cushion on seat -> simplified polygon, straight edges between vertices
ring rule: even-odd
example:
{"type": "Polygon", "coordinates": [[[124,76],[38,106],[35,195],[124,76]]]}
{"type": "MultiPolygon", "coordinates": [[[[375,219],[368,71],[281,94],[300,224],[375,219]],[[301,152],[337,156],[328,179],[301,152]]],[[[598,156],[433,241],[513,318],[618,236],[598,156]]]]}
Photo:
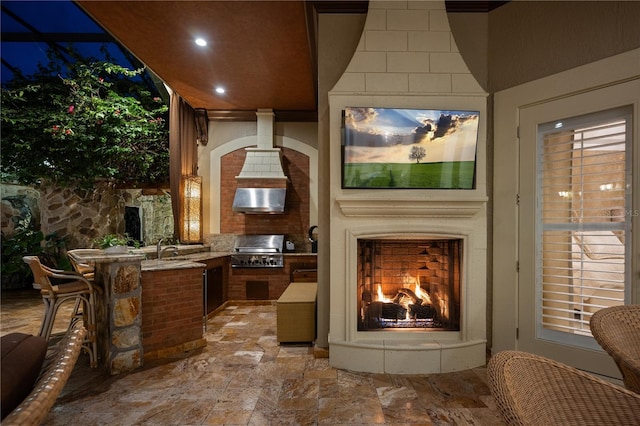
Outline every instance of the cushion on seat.
{"type": "Polygon", "coordinates": [[[56,293],[66,294],[64,293],[72,293],[82,291],[88,291],[89,287],[86,282],[80,281],[70,281],[65,282],[65,283],[51,286],[56,293]]]}
{"type": "Polygon", "coordinates": [[[43,337],[20,333],[11,333],[0,338],[0,347],[1,357],[0,364],[1,400],[0,404],[1,418],[3,419],[20,404],[31,391],[40,373],[47,350],[47,342],[43,337]]]}
{"type": "Polygon", "coordinates": [[[289,284],[288,286],[277,301],[278,304],[289,303],[307,303],[316,301],[317,293],[317,283],[294,283],[289,284]]]}

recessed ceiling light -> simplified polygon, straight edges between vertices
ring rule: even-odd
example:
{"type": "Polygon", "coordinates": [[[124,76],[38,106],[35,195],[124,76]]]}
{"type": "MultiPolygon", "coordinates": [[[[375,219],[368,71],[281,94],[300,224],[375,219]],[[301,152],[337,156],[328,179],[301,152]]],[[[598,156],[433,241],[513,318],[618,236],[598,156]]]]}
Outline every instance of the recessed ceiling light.
{"type": "Polygon", "coordinates": [[[205,39],[201,38],[196,38],[195,41],[195,43],[199,46],[203,47],[207,45],[207,41],[205,39]]]}
{"type": "Polygon", "coordinates": [[[223,94],[225,93],[225,89],[222,87],[219,86],[215,88],[215,92],[219,94],[223,94]]]}

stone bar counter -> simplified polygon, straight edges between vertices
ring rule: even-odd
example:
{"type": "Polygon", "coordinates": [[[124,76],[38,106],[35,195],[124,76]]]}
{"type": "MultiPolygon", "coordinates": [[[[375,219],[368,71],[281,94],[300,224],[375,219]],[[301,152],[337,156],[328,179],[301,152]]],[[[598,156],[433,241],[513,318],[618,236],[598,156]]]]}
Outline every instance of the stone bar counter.
{"type": "Polygon", "coordinates": [[[143,353],[141,338],[141,311],[142,305],[141,290],[141,263],[144,259],[144,255],[127,253],[121,254],[111,254],[102,251],[93,253],[68,253],[76,262],[95,265],[95,281],[103,290],[102,295],[98,294],[96,298],[98,352],[98,361],[100,365],[105,367],[110,374],[114,375],[133,370],[141,366],[143,353]]]}
{"type": "MultiPolygon", "coordinates": [[[[175,310],[173,295],[178,294],[183,283],[183,276],[192,276],[187,285],[191,288],[196,309],[196,316],[202,321],[202,270],[205,265],[192,261],[160,260],[145,260],[145,254],[132,249],[128,253],[118,254],[109,254],[103,251],[69,253],[77,262],[95,265],[95,281],[104,291],[96,296],[98,359],[99,365],[105,367],[109,374],[115,375],[135,370],[143,365],[145,354],[143,335],[143,311],[145,303],[150,315],[156,313],[152,321],[162,317],[164,321],[173,321],[180,326],[180,320],[175,310]],[[164,271],[164,280],[155,281],[156,276],[150,275],[147,287],[143,293],[143,269],[157,273],[164,271]],[[180,274],[182,270],[188,271],[193,270],[192,274],[180,274]]],[[[189,337],[193,342],[177,344],[173,341],[166,343],[174,349],[179,348],[186,349],[197,347],[202,339],[202,322],[198,326],[199,336],[194,334],[189,337]]],[[[162,342],[154,342],[150,355],[157,358],[163,351],[162,342]]]]}
{"type": "Polygon", "coordinates": [[[226,261],[231,252],[217,247],[218,251],[211,251],[212,247],[201,245],[177,245],[177,256],[171,256],[167,252],[161,260],[157,259],[157,247],[131,248],[124,254],[109,254],[102,250],[73,250],[68,253],[76,262],[95,265],[95,282],[104,290],[102,295],[97,295],[97,317],[98,361],[110,374],[115,375],[135,370],[151,360],[168,357],[205,346],[206,342],[203,335],[206,318],[204,302],[204,286],[203,273],[217,266],[223,266],[223,304],[228,300],[246,300],[245,285],[247,280],[259,279],[268,281],[269,295],[274,300],[280,296],[293,277],[316,268],[316,255],[309,253],[285,253],[285,267],[277,270],[249,269],[228,269],[226,261]]]}

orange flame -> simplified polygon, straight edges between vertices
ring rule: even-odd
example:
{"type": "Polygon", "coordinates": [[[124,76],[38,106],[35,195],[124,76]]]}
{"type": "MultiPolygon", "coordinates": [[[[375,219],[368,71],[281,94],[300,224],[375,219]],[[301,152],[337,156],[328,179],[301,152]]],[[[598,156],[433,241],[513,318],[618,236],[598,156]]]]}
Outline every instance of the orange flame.
{"type": "Polygon", "coordinates": [[[392,300],[388,298],[383,294],[382,289],[380,284],[378,284],[377,289],[377,301],[388,303],[392,301],[392,300]]]}
{"type": "Polygon", "coordinates": [[[419,299],[422,299],[422,303],[423,305],[430,304],[432,303],[431,299],[428,293],[427,292],[422,290],[419,283],[416,280],[415,288],[414,292],[419,299]]]}

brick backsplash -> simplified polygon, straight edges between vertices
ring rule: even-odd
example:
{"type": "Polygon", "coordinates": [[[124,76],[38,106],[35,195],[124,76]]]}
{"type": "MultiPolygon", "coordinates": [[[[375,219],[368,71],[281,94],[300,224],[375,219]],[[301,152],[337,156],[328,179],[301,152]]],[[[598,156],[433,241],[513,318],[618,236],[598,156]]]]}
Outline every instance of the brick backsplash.
{"type": "Polygon", "coordinates": [[[221,160],[220,211],[220,229],[222,234],[285,234],[287,238],[298,239],[306,235],[309,225],[310,196],[309,191],[309,157],[295,150],[282,147],[282,166],[288,181],[273,179],[235,179],[240,173],[246,154],[245,149],[240,149],[223,156],[221,160]],[[232,205],[236,189],[240,187],[246,187],[257,184],[263,187],[287,187],[287,196],[284,214],[269,215],[236,213],[232,212],[232,205]]]}

